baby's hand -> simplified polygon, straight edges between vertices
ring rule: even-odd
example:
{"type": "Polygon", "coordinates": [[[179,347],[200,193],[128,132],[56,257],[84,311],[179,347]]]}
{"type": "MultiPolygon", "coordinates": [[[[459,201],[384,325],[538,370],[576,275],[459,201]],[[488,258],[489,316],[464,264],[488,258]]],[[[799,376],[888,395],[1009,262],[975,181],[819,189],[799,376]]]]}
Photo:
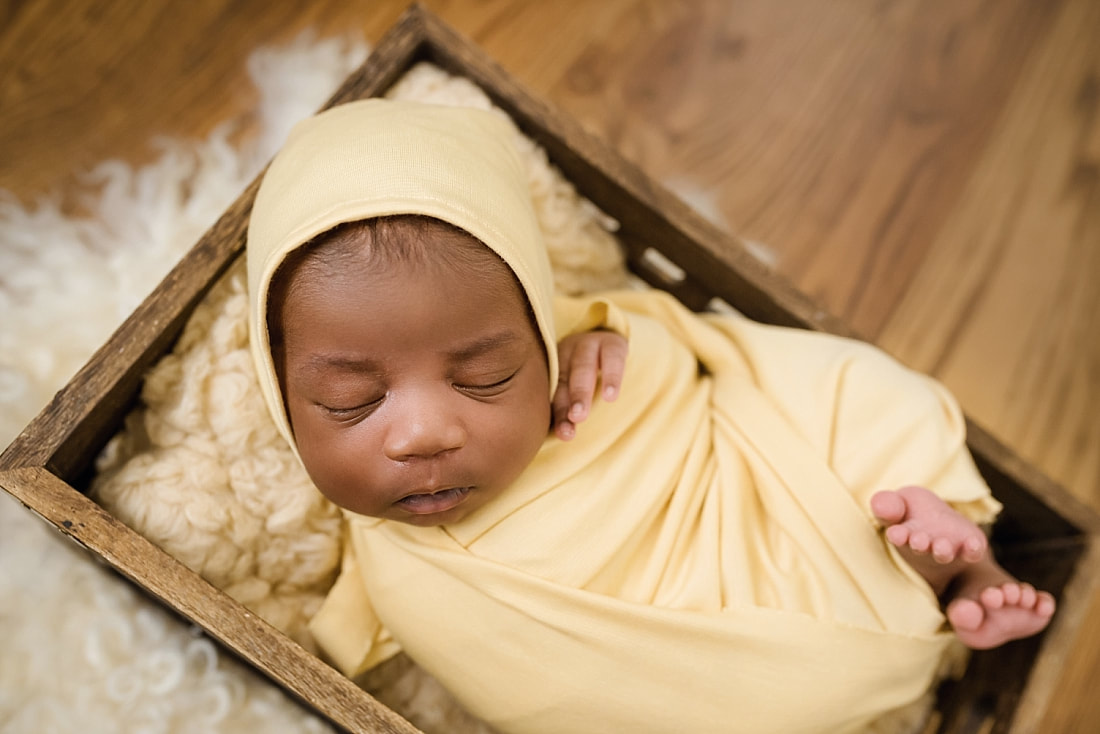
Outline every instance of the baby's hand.
{"type": "Polygon", "coordinates": [[[559,343],[559,380],[552,402],[554,433],[562,440],[572,440],[576,431],[576,425],[587,418],[594,398],[598,381],[602,383],[602,398],[610,402],[617,398],[622,381],[628,347],[626,339],[618,333],[607,331],[592,331],[568,336],[559,343]]]}

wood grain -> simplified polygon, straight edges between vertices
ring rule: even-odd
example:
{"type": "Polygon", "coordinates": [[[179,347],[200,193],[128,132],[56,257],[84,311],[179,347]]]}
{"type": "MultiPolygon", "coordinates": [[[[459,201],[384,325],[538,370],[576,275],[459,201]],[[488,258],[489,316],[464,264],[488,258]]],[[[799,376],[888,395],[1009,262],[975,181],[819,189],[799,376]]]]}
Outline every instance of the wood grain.
{"type": "Polygon", "coordinates": [[[1095,503],[1100,487],[1100,282],[1100,74],[1100,3],[1079,2],[1066,4],[1047,37],[1037,44],[983,149],[983,154],[930,247],[927,258],[881,336],[881,343],[917,368],[934,372],[964,397],[970,413],[1012,441],[1017,450],[1095,503]]]}
{"type": "Polygon", "coordinates": [[[205,629],[217,631],[218,641],[291,692],[310,701],[321,701],[332,721],[348,732],[375,732],[387,734],[418,734],[416,727],[369,697],[343,675],[220,592],[163,551],[130,529],[46,470],[29,468],[4,472],[4,484],[17,498],[28,502],[34,494],[37,506],[51,508],[45,518],[65,530],[66,535],[82,546],[95,548],[111,565],[139,583],[205,629]]]}
{"type": "MultiPolygon", "coordinates": [[[[1100,289],[1100,5],[1090,0],[957,0],[739,2],[614,0],[553,2],[441,0],[426,3],[536,92],[550,99],[653,175],[709,192],[733,231],[772,247],[777,269],[903,360],[946,381],[972,416],[1094,508],[1100,505],[1100,289]]],[[[200,136],[224,119],[246,113],[255,99],[243,68],[247,54],[258,45],[288,40],[308,26],[326,33],[353,31],[374,39],[399,16],[404,1],[318,0],[278,3],[202,0],[193,3],[38,0],[0,5],[0,186],[27,200],[50,191],[75,200],[79,172],[110,155],[140,163],[153,153],[147,142],[154,134],[200,136]]],[[[1086,731],[1100,726],[1100,709],[1089,689],[1100,682],[1100,634],[1086,633],[1066,664],[1044,732],[1086,731]]]]}

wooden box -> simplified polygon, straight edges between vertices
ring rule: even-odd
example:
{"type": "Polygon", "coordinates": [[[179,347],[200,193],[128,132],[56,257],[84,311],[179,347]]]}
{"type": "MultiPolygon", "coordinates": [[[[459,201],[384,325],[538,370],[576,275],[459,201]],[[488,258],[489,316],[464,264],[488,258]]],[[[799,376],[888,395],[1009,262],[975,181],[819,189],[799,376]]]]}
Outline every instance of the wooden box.
{"type": "MultiPolygon", "coordinates": [[[[0,484],[22,503],[217,640],[340,727],[352,731],[414,732],[416,728],[103,510],[85,495],[95,458],[135,403],[144,373],[169,350],[194,307],[243,250],[248,215],[257,184],[253,183],[86,365],[0,457],[0,484]]],[[[475,82],[533,138],[584,196],[622,224],[618,234],[635,272],[696,309],[712,308],[717,298],[760,321],[850,335],[850,330],[749,255],[739,242],[716,229],[570,120],[524,91],[476,48],[426,12],[414,6],[384,38],[362,68],[347,80],[329,104],[380,94],[416,62],[425,60],[475,82]]],[[[992,539],[1009,570],[1060,597],[1060,610],[1045,635],[973,655],[963,679],[942,685],[928,732],[1020,732],[1036,730],[1058,678],[1062,653],[1071,647],[1084,620],[1094,564],[1100,556],[1100,524],[1090,511],[971,422],[969,445],[994,493],[1007,506],[992,539]]]]}

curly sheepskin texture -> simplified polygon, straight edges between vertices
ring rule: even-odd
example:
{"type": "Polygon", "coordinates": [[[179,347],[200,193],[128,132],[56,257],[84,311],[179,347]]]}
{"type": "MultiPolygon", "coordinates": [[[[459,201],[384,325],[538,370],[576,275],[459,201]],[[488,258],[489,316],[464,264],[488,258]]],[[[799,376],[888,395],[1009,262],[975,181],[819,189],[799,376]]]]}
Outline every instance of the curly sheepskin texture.
{"type": "MultiPolygon", "coordinates": [[[[229,271],[194,312],[174,350],[157,364],[145,380],[141,403],[101,455],[92,495],[116,516],[309,649],[314,647],[305,625],[334,580],[340,557],[340,519],[337,510],[320,496],[277,433],[261,398],[247,346],[247,308],[242,261],[229,271]]],[[[29,676],[42,679],[29,704],[11,715],[24,692],[0,693],[0,723],[15,723],[13,731],[70,730],[79,721],[84,731],[322,731],[326,727],[286,703],[282,696],[221,656],[206,639],[183,632],[162,611],[148,606],[127,587],[100,581],[101,570],[50,551],[56,567],[46,570],[67,581],[69,594],[90,596],[99,614],[87,616],[87,605],[65,625],[83,656],[83,666],[106,683],[97,687],[85,681],[66,692],[53,674],[63,666],[28,643],[19,650],[36,662],[29,676]],[[111,725],[88,727],[89,712],[111,725]]],[[[548,162],[544,151],[516,130],[516,143],[527,162],[532,193],[560,291],[573,293],[632,284],[612,234],[617,224],[581,197],[548,162]]],[[[360,683],[427,732],[482,732],[489,728],[465,714],[431,678],[402,655],[369,673],[360,683]]],[[[470,83],[424,63],[411,70],[391,89],[390,97],[491,108],[487,95],[470,83]]],[[[875,731],[910,731],[920,724],[926,701],[875,731]]],[[[0,391],[25,396],[20,380],[36,370],[0,373],[0,391]]],[[[16,681],[10,645],[5,645],[3,681],[16,681]]],[[[87,291],[83,305],[103,302],[102,293],[87,291]]],[[[126,272],[134,254],[124,252],[117,271],[126,272]]],[[[219,155],[234,158],[223,138],[215,147],[219,155]]],[[[31,355],[32,361],[49,362],[53,355],[31,355]]],[[[192,203],[181,198],[172,203],[185,210],[192,203]]],[[[235,192],[244,181],[232,180],[229,187],[235,192]]],[[[16,619],[32,613],[16,610],[16,619]]],[[[286,130],[268,138],[279,141],[286,130]]]]}

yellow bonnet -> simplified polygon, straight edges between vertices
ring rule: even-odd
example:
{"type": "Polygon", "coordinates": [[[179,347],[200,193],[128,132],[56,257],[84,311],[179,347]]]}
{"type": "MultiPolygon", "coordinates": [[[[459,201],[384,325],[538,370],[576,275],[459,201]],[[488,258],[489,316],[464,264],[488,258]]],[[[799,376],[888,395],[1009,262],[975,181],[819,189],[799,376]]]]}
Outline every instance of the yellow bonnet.
{"type": "Polygon", "coordinates": [[[247,248],[251,348],[264,397],[281,433],[294,445],[271,353],[267,323],[268,291],[275,272],[290,252],[339,224],[389,215],[418,214],[443,220],[466,231],[498,254],[513,270],[530,303],[548,354],[551,386],[557,381],[557,356],[552,310],[552,276],[531,201],[524,167],[512,144],[514,129],[502,114],[475,109],[373,99],[340,105],[297,124],[265,174],[255,200],[248,229],[247,248]]]}

